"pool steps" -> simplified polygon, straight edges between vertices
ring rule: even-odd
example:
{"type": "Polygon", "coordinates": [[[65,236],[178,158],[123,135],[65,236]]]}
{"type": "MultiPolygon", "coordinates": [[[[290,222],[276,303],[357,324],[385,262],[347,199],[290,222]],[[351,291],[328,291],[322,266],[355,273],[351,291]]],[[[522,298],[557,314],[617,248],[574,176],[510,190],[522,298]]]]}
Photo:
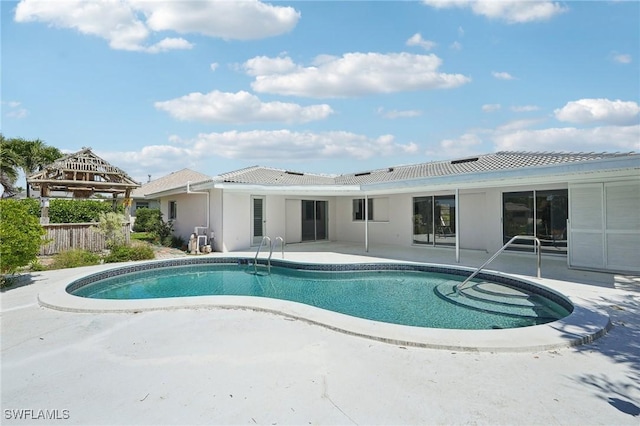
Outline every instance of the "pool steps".
{"type": "Polygon", "coordinates": [[[531,318],[539,318],[545,320],[549,318],[553,318],[556,314],[553,310],[539,305],[533,302],[531,296],[514,288],[487,282],[476,282],[462,290],[457,291],[456,287],[460,281],[448,281],[437,286],[434,290],[437,296],[451,303],[471,309],[478,310],[490,313],[531,318]]]}

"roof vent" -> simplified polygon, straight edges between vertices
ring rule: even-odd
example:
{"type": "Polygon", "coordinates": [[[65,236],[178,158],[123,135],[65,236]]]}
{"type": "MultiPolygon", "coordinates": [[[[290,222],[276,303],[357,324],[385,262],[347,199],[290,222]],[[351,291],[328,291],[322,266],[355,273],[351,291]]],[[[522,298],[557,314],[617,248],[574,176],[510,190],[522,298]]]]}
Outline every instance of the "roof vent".
{"type": "Polygon", "coordinates": [[[304,173],[291,171],[285,171],[285,174],[300,176],[304,176],[304,173]]]}
{"type": "Polygon", "coordinates": [[[471,158],[463,159],[451,161],[450,164],[459,164],[473,162],[478,161],[479,158],[477,157],[473,157],[471,158]]]}
{"type": "Polygon", "coordinates": [[[394,167],[389,167],[388,170],[388,172],[393,172],[394,171],[394,167]]]}
{"type": "Polygon", "coordinates": [[[370,175],[372,173],[369,171],[365,172],[363,172],[354,174],[355,177],[370,175]]]}

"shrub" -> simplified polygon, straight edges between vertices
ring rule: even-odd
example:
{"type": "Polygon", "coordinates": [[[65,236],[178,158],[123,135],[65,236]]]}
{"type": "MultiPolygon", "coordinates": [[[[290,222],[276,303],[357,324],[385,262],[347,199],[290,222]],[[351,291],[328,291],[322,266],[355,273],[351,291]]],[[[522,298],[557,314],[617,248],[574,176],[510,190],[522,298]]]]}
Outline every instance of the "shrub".
{"type": "Polygon", "coordinates": [[[100,213],[99,217],[98,232],[105,236],[106,244],[107,248],[111,248],[123,245],[126,240],[122,224],[124,220],[124,216],[113,212],[107,213],[100,213]]]}
{"type": "Polygon", "coordinates": [[[183,249],[187,244],[184,238],[180,236],[175,235],[171,235],[171,243],[170,247],[174,248],[183,249]]]}
{"type": "Polygon", "coordinates": [[[133,231],[138,232],[151,232],[156,227],[158,223],[162,221],[162,214],[159,209],[139,208],[141,209],[137,209],[135,213],[136,217],[133,228],[133,231]]]}
{"type": "Polygon", "coordinates": [[[156,241],[160,244],[168,247],[171,246],[172,242],[173,225],[172,221],[166,222],[161,220],[156,223],[151,231],[154,235],[156,241]]]}
{"type": "Polygon", "coordinates": [[[74,249],[59,253],[54,255],[52,264],[49,267],[49,269],[61,269],[95,265],[100,264],[100,257],[98,254],[79,249],[74,249]]]}
{"type": "Polygon", "coordinates": [[[147,245],[137,245],[133,246],[121,245],[112,248],[109,254],[104,259],[104,263],[110,263],[130,261],[150,260],[155,258],[155,254],[153,248],[147,245]]]}
{"type": "Polygon", "coordinates": [[[42,237],[45,233],[37,218],[30,214],[27,206],[15,200],[0,200],[0,272],[4,274],[7,273],[15,273],[19,268],[27,265],[35,259],[42,243],[42,237]]]}

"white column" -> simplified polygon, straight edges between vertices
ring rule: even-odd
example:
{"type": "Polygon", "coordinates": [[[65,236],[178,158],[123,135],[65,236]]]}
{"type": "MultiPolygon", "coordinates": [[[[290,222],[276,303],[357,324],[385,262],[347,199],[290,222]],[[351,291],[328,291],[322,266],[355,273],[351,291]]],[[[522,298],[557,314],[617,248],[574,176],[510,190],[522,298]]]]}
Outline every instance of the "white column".
{"type": "Polygon", "coordinates": [[[456,263],[460,263],[460,211],[459,188],[456,188],[455,193],[455,227],[456,231],[455,236],[456,258],[456,263]]]}
{"type": "Polygon", "coordinates": [[[365,195],[364,202],[364,209],[365,229],[365,252],[369,252],[369,246],[368,233],[369,235],[368,226],[368,197],[369,196],[365,195]]]}

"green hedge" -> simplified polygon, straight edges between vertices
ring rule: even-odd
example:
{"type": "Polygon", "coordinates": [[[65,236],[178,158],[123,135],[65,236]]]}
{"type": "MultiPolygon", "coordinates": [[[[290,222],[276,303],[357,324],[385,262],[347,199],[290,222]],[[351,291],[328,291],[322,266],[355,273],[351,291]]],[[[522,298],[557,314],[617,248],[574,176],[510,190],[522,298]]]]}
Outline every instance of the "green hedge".
{"type": "MultiPolygon", "coordinates": [[[[111,200],[104,201],[94,200],[82,200],[54,199],[50,199],[49,214],[49,223],[75,223],[98,222],[101,213],[108,213],[113,211],[111,200]]],[[[29,199],[20,200],[26,207],[29,214],[39,218],[41,214],[39,199],[31,198],[29,199]]],[[[117,210],[122,210],[121,205],[117,210]]]]}

